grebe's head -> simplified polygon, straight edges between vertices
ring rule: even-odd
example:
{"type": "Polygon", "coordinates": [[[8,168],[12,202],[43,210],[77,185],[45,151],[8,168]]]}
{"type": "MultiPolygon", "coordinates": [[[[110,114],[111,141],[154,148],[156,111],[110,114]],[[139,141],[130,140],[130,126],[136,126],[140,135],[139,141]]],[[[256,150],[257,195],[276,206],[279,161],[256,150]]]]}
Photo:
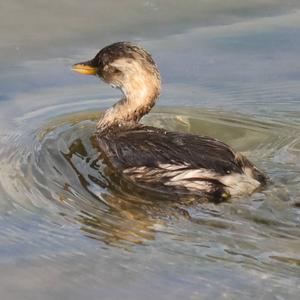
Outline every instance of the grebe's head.
{"type": "Polygon", "coordinates": [[[145,98],[152,97],[156,98],[159,94],[160,90],[160,77],[158,69],[150,54],[144,49],[132,43],[126,42],[117,42],[104,48],[91,60],[73,65],[73,70],[82,74],[91,75],[97,75],[105,81],[114,87],[119,87],[128,99],[133,98],[145,98]]]}

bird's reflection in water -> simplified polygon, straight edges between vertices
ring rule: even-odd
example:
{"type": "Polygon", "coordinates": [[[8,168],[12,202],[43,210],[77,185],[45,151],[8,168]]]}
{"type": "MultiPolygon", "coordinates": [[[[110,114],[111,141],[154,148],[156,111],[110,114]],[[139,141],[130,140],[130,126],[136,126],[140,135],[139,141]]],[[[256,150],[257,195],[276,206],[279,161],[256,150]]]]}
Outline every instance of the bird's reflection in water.
{"type": "MultiPolygon", "coordinates": [[[[108,244],[116,246],[124,246],[130,244],[143,244],[145,241],[154,239],[156,230],[164,228],[165,221],[171,217],[177,218],[182,217],[187,218],[188,214],[183,209],[169,201],[159,201],[137,195],[132,188],[121,183],[119,179],[114,177],[114,173],[103,162],[103,158],[100,151],[94,141],[94,137],[91,137],[89,143],[78,138],[72,142],[67,153],[62,153],[65,159],[74,171],[79,181],[81,186],[76,188],[85,190],[92,198],[77,202],[76,206],[79,212],[75,219],[81,223],[81,229],[85,235],[94,239],[98,239],[108,244]],[[89,154],[95,152],[95,157],[89,154]],[[94,202],[89,204],[88,201],[94,202]]],[[[71,193],[73,189],[71,185],[65,185],[65,191],[71,193]]]]}

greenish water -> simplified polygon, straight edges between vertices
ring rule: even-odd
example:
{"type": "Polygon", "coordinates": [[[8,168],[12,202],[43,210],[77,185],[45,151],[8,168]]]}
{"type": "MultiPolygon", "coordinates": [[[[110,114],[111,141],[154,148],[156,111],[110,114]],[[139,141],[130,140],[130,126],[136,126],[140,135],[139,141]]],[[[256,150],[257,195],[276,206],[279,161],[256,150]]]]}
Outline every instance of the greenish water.
{"type": "Polygon", "coordinates": [[[0,285],[1,299],[263,299],[298,299],[300,290],[300,77],[300,5],[298,1],[254,0],[243,2],[234,0],[226,1],[91,1],[87,4],[77,1],[43,3],[32,0],[25,2],[14,0],[0,5],[2,16],[0,20],[0,232],[0,285]],[[151,51],[161,70],[163,81],[163,91],[155,110],[143,119],[144,123],[175,130],[209,135],[224,141],[245,154],[270,177],[270,183],[266,189],[249,197],[218,205],[194,203],[190,205],[174,204],[158,201],[149,204],[142,198],[121,190],[110,181],[109,171],[102,161],[93,137],[99,112],[112,105],[121,94],[94,78],[73,74],[70,69],[73,63],[92,57],[103,46],[118,40],[136,41],[151,51]]]}

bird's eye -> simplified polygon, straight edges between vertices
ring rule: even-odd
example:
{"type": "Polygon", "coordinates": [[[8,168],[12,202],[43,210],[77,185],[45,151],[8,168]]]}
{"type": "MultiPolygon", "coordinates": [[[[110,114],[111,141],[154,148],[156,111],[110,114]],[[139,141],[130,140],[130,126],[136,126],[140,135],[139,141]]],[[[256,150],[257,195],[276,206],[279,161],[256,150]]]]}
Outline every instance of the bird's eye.
{"type": "Polygon", "coordinates": [[[111,67],[111,72],[115,74],[118,74],[122,73],[119,69],[115,67],[111,67]]]}
{"type": "Polygon", "coordinates": [[[122,72],[117,68],[115,66],[109,65],[105,65],[107,66],[104,66],[103,70],[108,73],[113,74],[118,74],[122,72]]]}

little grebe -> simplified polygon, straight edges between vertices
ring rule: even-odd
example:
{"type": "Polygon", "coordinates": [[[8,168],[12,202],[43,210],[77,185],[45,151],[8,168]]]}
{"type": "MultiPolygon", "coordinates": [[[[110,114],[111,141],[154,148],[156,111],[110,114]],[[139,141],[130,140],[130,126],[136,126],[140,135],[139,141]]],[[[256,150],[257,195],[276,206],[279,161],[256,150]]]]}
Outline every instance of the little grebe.
{"type": "Polygon", "coordinates": [[[150,54],[142,48],[129,42],[118,42],[104,48],[91,60],[73,65],[73,70],[82,74],[97,75],[109,84],[122,90],[124,97],[111,108],[104,113],[97,125],[97,140],[110,165],[124,180],[143,188],[174,195],[192,195],[204,197],[218,201],[226,200],[229,196],[238,196],[250,194],[266,183],[266,177],[243,155],[234,151],[227,145],[213,138],[190,134],[167,131],[163,129],[143,125],[139,123],[140,119],[151,110],[160,93],[161,83],[159,71],[150,54]]]}

